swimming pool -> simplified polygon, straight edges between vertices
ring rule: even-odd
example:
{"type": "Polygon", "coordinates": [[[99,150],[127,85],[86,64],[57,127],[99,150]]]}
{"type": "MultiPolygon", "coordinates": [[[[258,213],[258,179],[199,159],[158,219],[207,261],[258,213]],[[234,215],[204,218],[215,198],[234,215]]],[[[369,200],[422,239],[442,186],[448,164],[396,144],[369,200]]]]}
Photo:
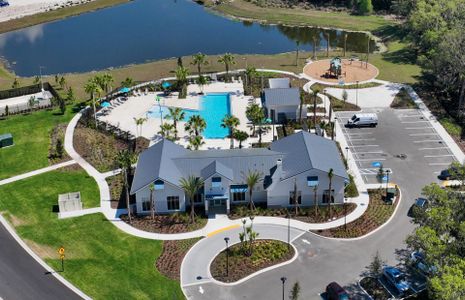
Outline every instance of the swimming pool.
{"type": "MultiPolygon", "coordinates": [[[[205,130],[203,133],[204,138],[209,139],[223,139],[229,135],[229,129],[221,127],[222,120],[226,115],[230,114],[230,98],[228,93],[211,93],[202,97],[200,103],[200,110],[194,110],[182,109],[185,113],[185,117],[183,121],[187,121],[192,115],[199,115],[206,121],[207,125],[205,130]]],[[[153,118],[160,118],[161,114],[165,118],[169,113],[168,107],[164,106],[155,105],[147,112],[147,116],[153,118]]]]}

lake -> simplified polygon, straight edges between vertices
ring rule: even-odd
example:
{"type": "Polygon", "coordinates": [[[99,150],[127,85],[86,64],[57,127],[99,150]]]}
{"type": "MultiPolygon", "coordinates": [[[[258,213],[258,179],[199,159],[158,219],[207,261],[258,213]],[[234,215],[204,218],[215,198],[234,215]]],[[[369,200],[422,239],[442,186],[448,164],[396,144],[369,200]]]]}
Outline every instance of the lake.
{"type": "MultiPolygon", "coordinates": [[[[296,50],[296,41],[300,41],[300,49],[311,51],[314,35],[317,39],[318,48],[326,49],[326,32],[330,32],[330,47],[343,47],[344,32],[337,30],[325,30],[317,28],[264,25],[255,23],[236,21],[211,13],[202,6],[187,0],[170,1],[166,0],[137,0],[129,3],[49,23],[34,26],[0,35],[0,56],[9,62],[9,66],[18,76],[31,76],[39,73],[39,66],[43,66],[43,73],[48,74],[91,71],[131,64],[143,63],[148,61],[194,54],[200,52],[207,54],[219,54],[227,52],[242,54],[272,54],[292,51],[296,50]]],[[[347,50],[366,53],[367,43],[367,36],[363,33],[348,33],[347,50]]],[[[371,41],[371,50],[375,49],[375,42],[371,41]]]]}

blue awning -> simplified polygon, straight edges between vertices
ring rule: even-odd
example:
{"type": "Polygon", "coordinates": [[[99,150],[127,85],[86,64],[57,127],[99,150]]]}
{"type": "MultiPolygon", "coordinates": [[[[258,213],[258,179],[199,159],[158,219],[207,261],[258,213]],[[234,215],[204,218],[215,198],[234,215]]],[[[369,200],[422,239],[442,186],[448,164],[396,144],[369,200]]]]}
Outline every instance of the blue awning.
{"type": "Polygon", "coordinates": [[[121,88],[119,92],[122,93],[126,93],[130,92],[130,89],[126,87],[122,87],[124,88],[121,88]]]}
{"type": "Polygon", "coordinates": [[[222,194],[206,194],[205,197],[207,200],[222,199],[227,199],[228,197],[226,195],[222,194]]]}
{"type": "Polygon", "coordinates": [[[230,187],[230,188],[231,193],[236,193],[247,192],[248,190],[248,189],[247,185],[234,185],[230,187]]]}

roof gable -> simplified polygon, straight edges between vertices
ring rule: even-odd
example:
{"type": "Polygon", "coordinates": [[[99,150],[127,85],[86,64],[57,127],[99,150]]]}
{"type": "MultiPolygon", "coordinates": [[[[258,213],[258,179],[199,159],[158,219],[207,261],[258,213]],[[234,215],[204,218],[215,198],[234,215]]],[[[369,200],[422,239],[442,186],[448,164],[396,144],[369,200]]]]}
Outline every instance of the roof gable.
{"type": "Polygon", "coordinates": [[[202,169],[200,173],[202,178],[205,180],[216,174],[218,174],[232,181],[233,181],[234,177],[232,168],[227,167],[216,160],[207,165],[205,168],[202,169]]]}

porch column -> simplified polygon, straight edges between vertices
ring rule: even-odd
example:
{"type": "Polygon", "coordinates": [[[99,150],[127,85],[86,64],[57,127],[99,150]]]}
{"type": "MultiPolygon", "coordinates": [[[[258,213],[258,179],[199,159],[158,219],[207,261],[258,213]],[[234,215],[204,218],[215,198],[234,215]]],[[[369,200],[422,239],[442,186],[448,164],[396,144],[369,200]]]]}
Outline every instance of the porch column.
{"type": "Polygon", "coordinates": [[[208,210],[209,204],[208,206],[208,201],[206,198],[204,202],[205,206],[205,214],[208,215],[208,210]]]}
{"type": "Polygon", "coordinates": [[[226,200],[226,213],[229,214],[230,212],[230,200],[228,197],[226,200]]]}

